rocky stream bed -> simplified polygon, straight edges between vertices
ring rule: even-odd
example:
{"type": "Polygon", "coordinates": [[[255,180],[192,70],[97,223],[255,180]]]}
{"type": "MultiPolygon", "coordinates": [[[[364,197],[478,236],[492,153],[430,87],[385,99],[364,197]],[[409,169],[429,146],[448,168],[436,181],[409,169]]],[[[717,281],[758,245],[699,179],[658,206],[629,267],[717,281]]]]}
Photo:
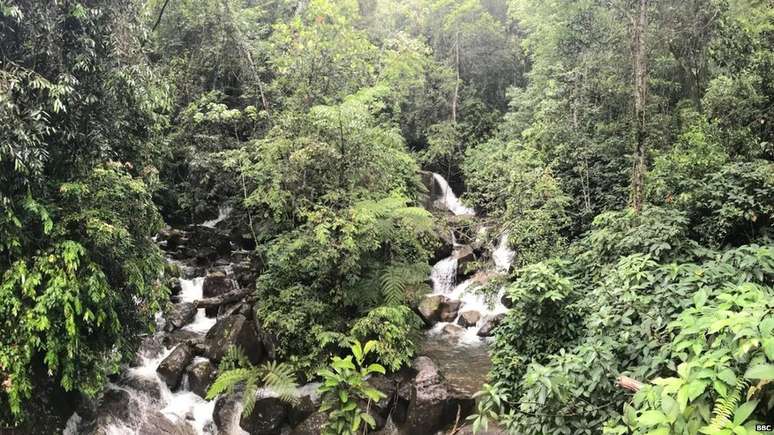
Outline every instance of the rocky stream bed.
{"type": "MultiPolygon", "coordinates": [[[[318,384],[311,383],[298,388],[298,402],[291,406],[263,389],[250,417],[241,416],[241,405],[237,395],[222,395],[213,400],[205,400],[206,392],[217,374],[217,365],[231,345],[240,346],[253,364],[274,359],[272,339],[255,320],[252,286],[259,268],[250,261],[251,238],[221,229],[222,223],[228,219],[229,210],[224,208],[217,219],[180,229],[167,228],[156,237],[168,257],[173,304],[157,317],[158,333],[145,337],[137,358],[112,380],[100,398],[81,404],[66,424],[65,434],[111,435],[284,434],[300,435],[320,433],[326,417],[317,411],[320,399],[316,391],[318,384]]],[[[454,233],[450,232],[444,245],[438,250],[431,277],[433,293],[423,297],[416,309],[428,327],[417,357],[411,367],[394,374],[371,377],[369,382],[388,396],[368,410],[377,422],[376,434],[410,434],[465,433],[470,430],[461,426],[474,407],[473,395],[484,382],[489,366],[487,340],[506,310],[497,296],[493,305],[469,291],[509,268],[513,254],[507,247],[507,235],[502,236],[497,246],[474,246],[457,243],[454,233]],[[488,267],[471,272],[467,265],[482,257],[489,259],[488,267]]],[[[427,206],[455,215],[472,216],[474,211],[461,205],[441,175],[426,173],[423,177],[431,193],[427,206]]]]}

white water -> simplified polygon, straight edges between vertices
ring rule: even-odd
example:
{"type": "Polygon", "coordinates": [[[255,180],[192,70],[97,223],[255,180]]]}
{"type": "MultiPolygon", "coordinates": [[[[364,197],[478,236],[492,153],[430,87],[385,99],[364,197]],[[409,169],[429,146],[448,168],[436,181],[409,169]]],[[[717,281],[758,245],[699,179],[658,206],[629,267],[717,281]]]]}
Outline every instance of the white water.
{"type": "Polygon", "coordinates": [[[498,272],[504,273],[508,271],[513,262],[516,253],[508,246],[508,232],[501,234],[497,247],[492,252],[492,258],[495,264],[495,270],[498,272]]]}
{"type": "Polygon", "coordinates": [[[218,223],[226,219],[230,215],[232,211],[232,207],[226,206],[219,206],[219,213],[218,217],[212,220],[206,221],[200,225],[209,228],[214,228],[218,223]]]}
{"type": "Polygon", "coordinates": [[[441,294],[445,294],[451,291],[456,281],[458,259],[453,255],[440,261],[433,266],[431,270],[431,280],[433,284],[434,293],[441,294]]]}
{"type": "MultiPolygon", "coordinates": [[[[181,287],[180,302],[193,302],[203,298],[203,289],[204,277],[198,277],[190,280],[184,279],[180,279],[181,287]]],[[[206,317],[204,308],[199,308],[193,322],[183,327],[186,330],[201,333],[206,333],[216,323],[217,319],[206,317]]]]}
{"type": "Polygon", "coordinates": [[[472,209],[463,205],[453,191],[444,177],[437,173],[433,173],[433,177],[440,187],[442,194],[440,200],[446,208],[456,215],[469,215],[474,216],[476,212],[472,209]]]}

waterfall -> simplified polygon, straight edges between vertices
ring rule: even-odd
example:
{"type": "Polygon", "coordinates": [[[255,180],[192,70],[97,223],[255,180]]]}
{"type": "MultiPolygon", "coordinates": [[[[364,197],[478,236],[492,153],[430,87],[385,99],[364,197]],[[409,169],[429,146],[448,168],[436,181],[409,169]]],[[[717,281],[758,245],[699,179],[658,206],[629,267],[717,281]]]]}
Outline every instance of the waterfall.
{"type": "Polygon", "coordinates": [[[453,255],[440,261],[433,266],[431,272],[431,280],[433,284],[433,289],[434,293],[441,294],[449,293],[455,284],[457,272],[457,258],[453,255]]]}
{"type": "Polygon", "coordinates": [[[225,219],[230,215],[232,211],[232,207],[226,206],[219,206],[219,213],[216,219],[206,221],[200,225],[209,228],[214,228],[217,224],[225,219]]]}
{"type": "Polygon", "coordinates": [[[474,216],[475,212],[473,209],[465,206],[461,203],[453,191],[444,177],[437,173],[433,173],[434,180],[439,186],[441,190],[441,196],[440,200],[445,208],[446,208],[456,215],[469,215],[474,216]]]}
{"type": "Polygon", "coordinates": [[[508,272],[513,262],[515,252],[508,245],[508,233],[506,232],[501,235],[498,245],[492,252],[492,258],[495,264],[496,271],[501,273],[508,272]]]}
{"type": "MultiPolygon", "coordinates": [[[[186,279],[180,279],[181,289],[180,298],[181,302],[192,302],[203,298],[203,289],[204,277],[198,277],[190,280],[186,279]]],[[[217,319],[207,317],[204,308],[199,308],[192,323],[187,325],[182,329],[205,334],[216,323],[217,319]]]]}

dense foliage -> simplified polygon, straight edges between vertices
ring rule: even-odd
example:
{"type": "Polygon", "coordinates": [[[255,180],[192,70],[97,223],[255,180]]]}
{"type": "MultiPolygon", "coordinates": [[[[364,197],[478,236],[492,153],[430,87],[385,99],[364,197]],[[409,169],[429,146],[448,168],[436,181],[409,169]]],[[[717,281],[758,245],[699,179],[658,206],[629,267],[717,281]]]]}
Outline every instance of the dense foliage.
{"type": "MultiPolygon", "coordinates": [[[[463,243],[482,235],[504,237],[516,252],[513,267],[482,286],[495,294],[500,286],[511,307],[493,334],[491,380],[478,395],[478,413],[471,418],[477,431],[494,422],[511,433],[746,433],[756,421],[772,421],[774,350],[771,311],[774,294],[774,118],[774,14],[769,2],[754,0],[405,0],[176,0],[69,0],[46,2],[0,0],[0,424],[15,424],[36,413],[35,399],[51,389],[95,395],[133,352],[167,298],[162,278],[163,258],[152,239],[164,223],[179,226],[211,220],[225,204],[233,209],[227,229],[256,247],[248,254],[256,276],[253,314],[276,361],[252,367],[231,350],[210,395],[268,385],[288,397],[296,379],[323,378],[329,433],[359,432],[373,425],[360,405],[380,395],[363,381],[371,372],[397,372],[415,358],[422,322],[415,312],[418,299],[427,292],[431,262],[439,253],[439,233],[452,229],[463,243]],[[453,217],[430,207],[421,169],[442,173],[477,217],[453,217]],[[636,393],[618,385],[621,374],[635,380],[636,393]]],[[[471,268],[489,267],[483,247],[494,240],[477,240],[471,268]]]]}

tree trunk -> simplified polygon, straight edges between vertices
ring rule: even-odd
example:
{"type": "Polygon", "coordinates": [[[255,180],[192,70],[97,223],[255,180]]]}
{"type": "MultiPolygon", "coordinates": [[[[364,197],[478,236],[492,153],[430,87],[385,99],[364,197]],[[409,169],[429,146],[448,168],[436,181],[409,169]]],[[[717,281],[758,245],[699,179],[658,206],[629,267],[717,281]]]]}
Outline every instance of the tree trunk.
{"type": "Polygon", "coordinates": [[[635,116],[635,148],[631,187],[631,200],[633,208],[638,214],[641,210],[644,200],[644,179],[646,168],[645,156],[647,135],[645,123],[645,109],[647,93],[647,67],[645,34],[647,25],[647,10],[648,0],[639,0],[637,15],[633,21],[632,38],[634,82],[635,116]]]}
{"type": "Polygon", "coordinates": [[[452,101],[452,110],[451,117],[453,123],[456,123],[457,117],[457,111],[459,94],[460,72],[459,44],[459,31],[457,31],[455,41],[455,54],[456,76],[455,84],[454,93],[452,101]]]}

